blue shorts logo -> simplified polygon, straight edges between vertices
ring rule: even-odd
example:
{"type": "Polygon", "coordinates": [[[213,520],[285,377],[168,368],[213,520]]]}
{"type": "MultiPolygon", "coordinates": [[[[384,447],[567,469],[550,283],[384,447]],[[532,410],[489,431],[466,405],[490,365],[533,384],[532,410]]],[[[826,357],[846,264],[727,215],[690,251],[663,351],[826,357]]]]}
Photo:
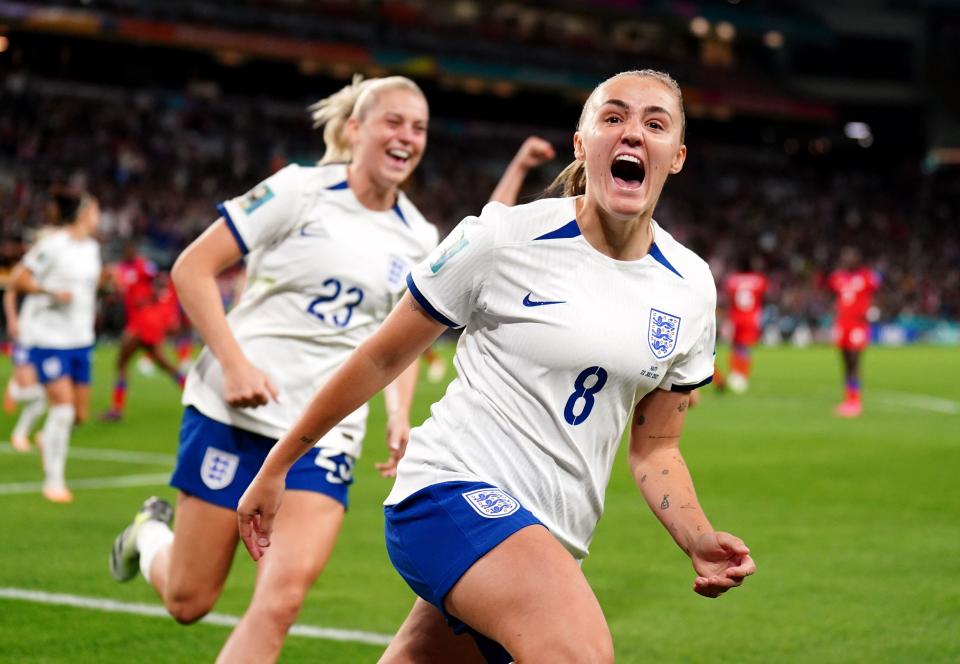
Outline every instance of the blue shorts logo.
{"type": "Polygon", "coordinates": [[[676,346],[681,318],[656,309],[651,308],[648,332],[648,344],[656,359],[663,359],[671,355],[676,346]]]}
{"type": "Polygon", "coordinates": [[[507,516],[517,511],[520,507],[519,502],[500,489],[491,488],[471,491],[461,494],[478,514],[486,518],[499,518],[507,516]]]}
{"type": "Polygon", "coordinates": [[[53,380],[59,378],[63,372],[63,366],[61,360],[55,356],[48,357],[42,361],[42,372],[49,380],[53,380]]]}
{"type": "Polygon", "coordinates": [[[239,456],[213,447],[207,447],[200,471],[202,482],[209,488],[213,490],[223,489],[233,481],[239,462],[239,456]]]}

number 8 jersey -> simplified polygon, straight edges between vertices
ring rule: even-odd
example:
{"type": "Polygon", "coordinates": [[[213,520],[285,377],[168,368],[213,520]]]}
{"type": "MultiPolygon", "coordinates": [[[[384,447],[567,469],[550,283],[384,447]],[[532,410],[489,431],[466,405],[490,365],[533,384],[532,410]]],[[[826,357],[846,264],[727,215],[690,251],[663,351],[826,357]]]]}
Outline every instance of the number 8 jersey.
{"type": "Polygon", "coordinates": [[[653,389],[688,390],[707,384],[713,376],[716,290],[708,265],[653,222],[654,242],[647,256],[637,261],[617,261],[593,249],[581,234],[575,218],[575,198],[546,199],[512,208],[489,203],[479,217],[468,217],[406,279],[411,293],[428,314],[450,326],[463,328],[454,360],[458,375],[424,424],[414,430],[387,505],[395,504],[427,485],[450,481],[481,481],[505,490],[536,515],[577,559],[584,558],[603,507],[604,494],[621,435],[637,402],[653,389]]]}
{"type": "MultiPolygon", "coordinates": [[[[205,347],[188,377],[182,401],[215,420],[275,439],[281,437],[301,414],[317,390],[359,344],[382,323],[405,289],[404,277],[412,265],[422,260],[437,243],[437,229],[426,221],[402,192],[392,210],[376,211],[365,209],[348,187],[346,165],[307,167],[292,165],[281,170],[244,195],[221,204],[219,210],[247,260],[247,285],[238,303],[227,316],[229,325],[248,359],[272,378],[279,391],[279,401],[254,409],[233,409],[224,402],[222,369],[213,354],[205,347]]],[[[357,458],[364,434],[367,407],[363,405],[317,444],[357,458]]]]}

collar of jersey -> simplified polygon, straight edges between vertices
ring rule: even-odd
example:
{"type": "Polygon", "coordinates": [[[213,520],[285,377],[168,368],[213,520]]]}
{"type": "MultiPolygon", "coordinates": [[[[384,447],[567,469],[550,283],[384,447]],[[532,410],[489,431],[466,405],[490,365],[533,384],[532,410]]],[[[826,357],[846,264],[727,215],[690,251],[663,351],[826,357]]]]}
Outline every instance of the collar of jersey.
{"type": "MultiPolygon", "coordinates": [[[[327,191],[346,191],[350,192],[351,197],[356,206],[368,212],[381,212],[383,211],[370,210],[364,207],[349,188],[348,180],[344,180],[333,185],[326,187],[327,191]]],[[[406,219],[400,207],[400,199],[402,192],[398,191],[397,200],[391,209],[407,227],[411,227],[409,223],[406,219]]]]}

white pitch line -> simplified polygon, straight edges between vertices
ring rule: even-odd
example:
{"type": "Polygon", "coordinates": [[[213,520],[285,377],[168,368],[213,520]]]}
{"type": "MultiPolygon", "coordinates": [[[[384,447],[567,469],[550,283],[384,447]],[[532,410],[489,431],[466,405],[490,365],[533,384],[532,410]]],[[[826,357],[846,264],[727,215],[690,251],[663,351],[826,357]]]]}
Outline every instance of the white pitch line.
{"type": "MultiPolygon", "coordinates": [[[[69,488],[74,489],[97,489],[142,486],[165,486],[170,478],[170,472],[159,474],[147,474],[97,478],[82,478],[69,480],[69,488]]],[[[36,493],[40,492],[43,486],[43,482],[21,482],[0,484],[0,495],[36,493]]]]}
{"type": "MultiPolygon", "coordinates": [[[[90,448],[71,446],[69,456],[73,458],[93,460],[99,460],[139,464],[158,464],[172,467],[176,459],[174,455],[113,449],[90,448]]],[[[11,453],[22,454],[13,450],[9,442],[0,442],[0,453],[11,453]]]]}
{"type": "Polygon", "coordinates": [[[875,394],[883,404],[890,406],[902,406],[952,415],[960,414],[960,402],[933,396],[913,393],[883,390],[877,390],[875,394]]]}
{"type": "MultiPolygon", "coordinates": [[[[7,587],[0,589],[0,598],[118,613],[124,613],[152,617],[169,618],[168,612],[161,606],[104,599],[7,587]]],[[[291,635],[327,640],[385,646],[390,642],[392,636],[385,634],[296,624],[289,630],[291,635]]],[[[203,623],[232,627],[238,624],[240,617],[222,614],[212,613],[201,619],[203,623]]]]}

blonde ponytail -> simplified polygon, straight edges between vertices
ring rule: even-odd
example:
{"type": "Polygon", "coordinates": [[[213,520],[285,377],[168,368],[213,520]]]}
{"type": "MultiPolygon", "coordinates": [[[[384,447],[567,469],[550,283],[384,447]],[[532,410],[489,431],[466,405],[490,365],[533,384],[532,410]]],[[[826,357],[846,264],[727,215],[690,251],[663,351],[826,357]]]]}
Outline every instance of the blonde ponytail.
{"type": "Polygon", "coordinates": [[[547,188],[546,193],[554,195],[558,194],[563,197],[579,196],[584,194],[586,190],[586,174],[584,161],[575,160],[561,171],[547,188]]]}

